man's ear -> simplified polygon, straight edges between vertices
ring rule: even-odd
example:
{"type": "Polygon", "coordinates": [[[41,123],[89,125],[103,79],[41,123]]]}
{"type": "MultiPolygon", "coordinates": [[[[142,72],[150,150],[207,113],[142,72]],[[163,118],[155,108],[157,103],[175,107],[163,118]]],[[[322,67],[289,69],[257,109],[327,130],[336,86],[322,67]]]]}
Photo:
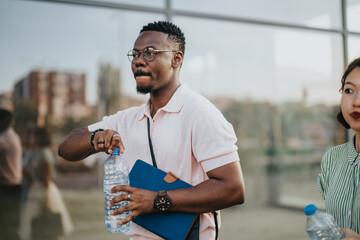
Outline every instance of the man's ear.
{"type": "Polygon", "coordinates": [[[176,68],[181,66],[183,58],[183,53],[180,51],[179,51],[175,53],[172,60],[172,67],[176,68]]]}

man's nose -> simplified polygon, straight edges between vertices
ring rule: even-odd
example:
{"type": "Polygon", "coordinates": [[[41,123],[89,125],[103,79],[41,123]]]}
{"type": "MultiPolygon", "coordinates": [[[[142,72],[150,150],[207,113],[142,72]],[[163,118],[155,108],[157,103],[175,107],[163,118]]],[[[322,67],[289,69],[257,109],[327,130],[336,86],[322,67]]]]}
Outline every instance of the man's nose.
{"type": "Polygon", "coordinates": [[[136,67],[145,66],[146,64],[146,62],[144,58],[143,59],[143,54],[141,53],[140,52],[139,56],[133,59],[133,65],[134,63],[136,67]]]}

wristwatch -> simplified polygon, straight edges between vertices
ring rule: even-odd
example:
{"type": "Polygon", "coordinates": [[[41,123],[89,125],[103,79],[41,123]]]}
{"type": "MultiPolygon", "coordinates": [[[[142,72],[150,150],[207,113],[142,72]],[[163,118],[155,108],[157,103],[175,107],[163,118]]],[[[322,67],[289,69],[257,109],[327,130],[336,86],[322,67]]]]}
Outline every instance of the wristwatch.
{"type": "Polygon", "coordinates": [[[162,213],[165,213],[169,211],[172,205],[170,200],[168,196],[166,191],[159,191],[156,198],[155,197],[154,203],[154,207],[155,211],[162,213]]]}

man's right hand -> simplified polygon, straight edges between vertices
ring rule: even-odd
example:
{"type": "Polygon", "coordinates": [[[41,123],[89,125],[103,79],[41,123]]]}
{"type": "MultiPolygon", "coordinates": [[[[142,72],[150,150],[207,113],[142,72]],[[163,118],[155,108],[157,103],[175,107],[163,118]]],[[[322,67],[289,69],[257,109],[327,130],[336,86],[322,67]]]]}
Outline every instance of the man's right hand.
{"type": "Polygon", "coordinates": [[[70,133],[60,145],[59,144],[58,154],[65,159],[71,161],[76,161],[81,160],[94,153],[101,151],[108,153],[112,153],[116,148],[119,148],[120,154],[124,153],[124,147],[120,136],[118,132],[111,130],[97,131],[93,137],[93,142],[94,146],[93,148],[90,142],[92,131],[91,133],[86,126],[82,128],[74,129],[70,133]]]}
{"type": "Polygon", "coordinates": [[[118,147],[120,151],[120,155],[124,153],[124,147],[119,133],[115,131],[111,130],[107,129],[109,130],[100,131],[96,132],[94,136],[93,145],[94,143],[94,149],[97,151],[102,151],[107,153],[110,154],[118,147]]]}

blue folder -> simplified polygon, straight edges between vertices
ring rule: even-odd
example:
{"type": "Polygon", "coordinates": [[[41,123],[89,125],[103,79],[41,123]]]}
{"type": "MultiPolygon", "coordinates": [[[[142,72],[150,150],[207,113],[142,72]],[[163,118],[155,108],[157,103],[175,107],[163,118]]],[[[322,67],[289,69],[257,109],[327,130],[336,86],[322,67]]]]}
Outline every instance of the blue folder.
{"type": "MultiPolygon", "coordinates": [[[[170,240],[183,240],[185,239],[197,217],[197,214],[193,213],[175,212],[164,213],[157,213],[143,214],[136,217],[133,222],[143,227],[161,237],[170,240]]],[[[179,179],[174,175],[171,172],[167,173],[141,160],[137,160],[132,169],[129,175],[130,181],[130,186],[143,189],[154,191],[167,190],[171,190],[191,187],[191,185],[179,179]]]]}

